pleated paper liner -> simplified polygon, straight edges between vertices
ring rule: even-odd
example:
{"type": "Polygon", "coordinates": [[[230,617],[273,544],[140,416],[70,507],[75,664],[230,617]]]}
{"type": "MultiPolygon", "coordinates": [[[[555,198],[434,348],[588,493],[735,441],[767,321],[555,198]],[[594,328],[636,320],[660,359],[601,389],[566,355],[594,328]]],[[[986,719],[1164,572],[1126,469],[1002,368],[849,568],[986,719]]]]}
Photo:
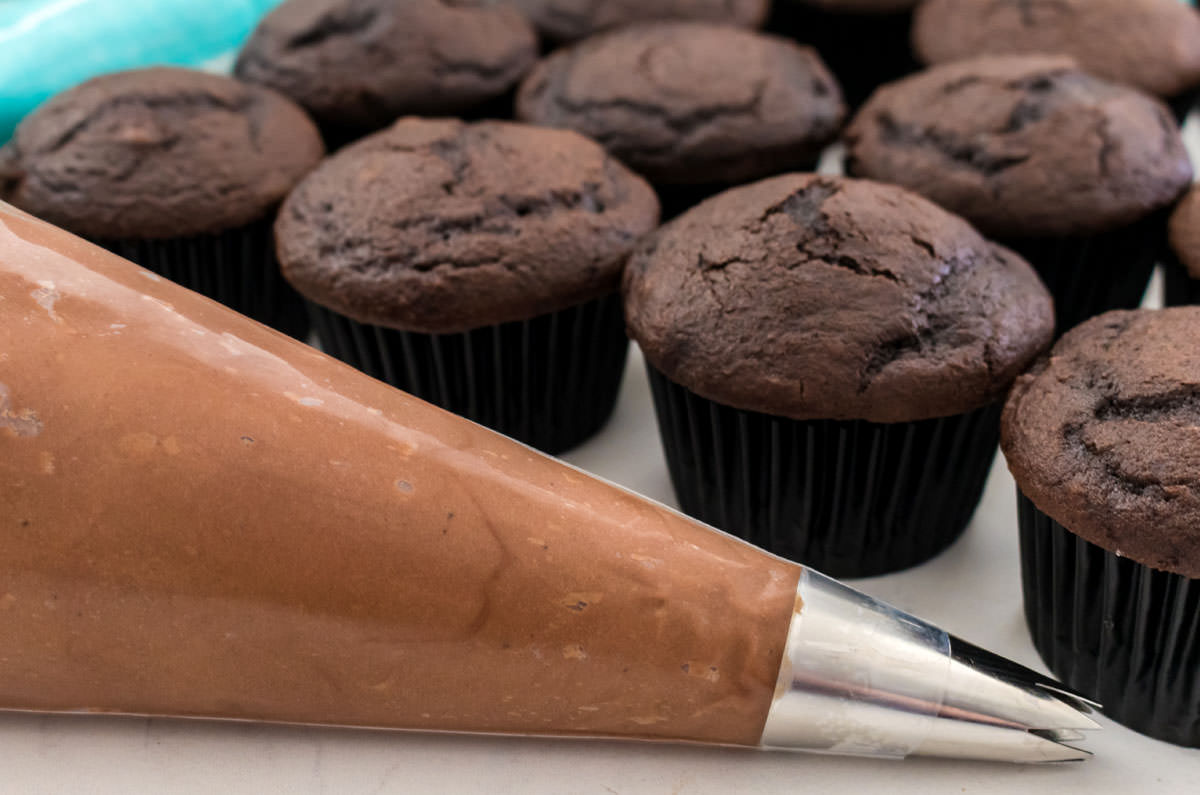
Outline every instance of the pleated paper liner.
{"type": "Polygon", "coordinates": [[[654,185],[661,208],[661,219],[662,223],[672,220],[705,200],[722,192],[730,187],[729,185],[712,183],[697,185],[654,185]]]}
{"type": "Polygon", "coordinates": [[[576,306],[523,321],[500,324],[453,334],[427,334],[406,332],[360,323],[320,306],[309,303],[313,323],[324,351],[368,374],[437,405],[549,453],[559,453],[577,446],[600,430],[614,409],[628,351],[620,296],[614,293],[576,306]]]}
{"type": "Polygon", "coordinates": [[[1090,236],[1051,238],[1004,239],[997,241],[1013,249],[1033,265],[1054,298],[1058,336],[1090,318],[1111,310],[1137,308],[1141,304],[1159,255],[1167,217],[1166,211],[1158,211],[1127,227],[1090,236]]]}
{"type": "Polygon", "coordinates": [[[898,424],[880,424],[861,421],[799,421],[731,408],[700,397],[647,366],[669,470],[681,508],[689,514],[766,549],[836,577],[874,576],[911,567],[936,556],[961,535],[978,504],[997,448],[1000,405],[992,405],[960,416],[898,424]]]}
{"type": "Polygon", "coordinates": [[[1183,126],[1191,112],[1195,109],[1200,99],[1200,89],[1194,89],[1184,92],[1176,96],[1168,98],[1165,101],[1171,110],[1174,118],[1179,125],[1183,126]]]}
{"type": "MultiPolygon", "coordinates": [[[[467,121],[494,120],[513,121],[518,82],[503,93],[468,108],[458,108],[448,107],[437,113],[419,113],[413,115],[426,115],[457,118],[467,121]]],[[[390,121],[380,122],[374,125],[361,125],[337,123],[328,119],[317,120],[318,127],[326,147],[327,152],[331,154],[370,135],[385,129],[405,114],[401,114],[390,121]]]]}
{"type": "Polygon", "coordinates": [[[309,322],[303,300],[284,279],[276,260],[273,233],[273,216],[240,228],[217,234],[156,240],[122,239],[96,240],[98,244],[172,281],[208,297],[299,340],[308,341],[309,322]]]}
{"type": "Polygon", "coordinates": [[[1035,646],[1050,670],[1068,686],[1103,704],[1102,711],[1125,726],[1155,738],[1180,745],[1200,747],[1200,580],[1156,570],[1110,552],[1077,536],[1039,510],[1028,498],[1018,492],[1018,501],[1025,614],[1035,646]]]}
{"type": "Polygon", "coordinates": [[[1164,286],[1164,303],[1168,306],[1183,306],[1200,304],[1200,281],[1192,278],[1185,267],[1174,252],[1168,251],[1163,260],[1164,286]]]}
{"type": "Polygon", "coordinates": [[[767,30],[816,48],[841,85],[848,105],[853,109],[864,103],[878,86],[901,78],[921,68],[912,55],[910,40],[912,11],[877,14],[839,12],[796,0],[774,0],[767,30]]]}
{"type": "MultiPolygon", "coordinates": [[[[661,221],[666,223],[709,198],[736,186],[727,182],[704,182],[706,183],[676,185],[654,184],[654,188],[658,196],[661,209],[661,221]]],[[[791,172],[816,172],[820,159],[819,155],[803,159],[799,163],[789,158],[785,159],[781,156],[776,174],[791,172]]],[[[748,179],[743,182],[751,182],[756,180],[748,179]]],[[[769,176],[764,174],[762,178],[769,176]]]]}

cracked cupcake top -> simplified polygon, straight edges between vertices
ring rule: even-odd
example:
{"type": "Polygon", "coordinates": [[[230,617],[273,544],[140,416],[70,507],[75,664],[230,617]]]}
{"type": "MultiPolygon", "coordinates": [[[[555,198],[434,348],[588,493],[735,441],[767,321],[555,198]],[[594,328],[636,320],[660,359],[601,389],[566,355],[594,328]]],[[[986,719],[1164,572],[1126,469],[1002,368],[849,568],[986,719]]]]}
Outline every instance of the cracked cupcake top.
{"type": "Polygon", "coordinates": [[[607,29],[643,22],[673,19],[692,19],[750,28],[760,27],[766,19],[770,0],[500,0],[514,5],[529,17],[542,34],[554,41],[575,41],[607,29]]]}
{"type": "Polygon", "coordinates": [[[940,63],[989,54],[1054,53],[1072,56],[1090,73],[1132,85],[1159,96],[1173,97],[1200,85],[1200,18],[1195,9],[1177,0],[925,0],[916,10],[913,28],[914,49],[924,63],[940,63]]]}
{"type": "Polygon", "coordinates": [[[1031,267],[1016,255],[983,239],[964,221],[903,188],[866,181],[793,173],[730,190],[702,203],[659,230],[633,256],[623,278],[627,325],[651,364],[679,384],[713,401],[742,409],[797,419],[859,419],[883,423],[951,416],[982,407],[1002,396],[1015,377],[1051,342],[1054,322],[1051,298],[1031,267]]]}
{"type": "Polygon", "coordinates": [[[308,298],[361,322],[418,332],[447,333],[538,316],[615,291],[620,273],[636,243],[658,224],[658,204],[652,188],[592,142],[572,132],[499,122],[464,123],[460,121],[409,118],[349,146],[322,163],[284,202],[276,227],[277,250],[285,276],[308,298]]]}
{"type": "Polygon", "coordinates": [[[837,133],[845,114],[840,89],[813,49],[784,39],[708,23],[677,22],[635,26],[593,38],[555,53],[538,65],[521,86],[517,104],[518,117],[536,124],[573,129],[595,139],[626,164],[657,184],[736,183],[794,169],[812,160],[837,133]]]}
{"type": "Polygon", "coordinates": [[[0,198],[56,225],[90,238],[171,238],[225,231],[268,216],[297,182],[325,153],[313,122],[293,103],[269,89],[246,85],[226,77],[178,68],[154,68],[100,76],[50,99],[21,123],[13,140],[0,151],[0,198]]]}
{"type": "Polygon", "coordinates": [[[1001,445],[1020,490],[1042,511],[1083,539],[1144,565],[1193,578],[1200,577],[1200,351],[1195,342],[1200,331],[1200,307],[1183,307],[1156,311],[1144,310],[1111,312],[1092,319],[1068,333],[1055,346],[1050,355],[1016,383],[1004,410],[1001,445]]]}
{"type": "Polygon", "coordinates": [[[846,132],[848,173],[907,186],[973,222],[985,235],[1015,237],[1085,234],[1127,225],[1173,202],[1192,180],[1192,170],[1178,127],[1162,102],[1138,91],[1085,74],[1069,59],[1053,56],[995,56],[938,66],[880,89],[859,112],[846,132]]]}
{"type": "Polygon", "coordinates": [[[516,9],[480,0],[289,0],[264,17],[240,55],[235,72],[243,80],[270,86],[295,99],[325,125],[377,130],[405,114],[457,114],[503,94],[531,68],[537,57],[537,40],[531,25],[516,9]]]}

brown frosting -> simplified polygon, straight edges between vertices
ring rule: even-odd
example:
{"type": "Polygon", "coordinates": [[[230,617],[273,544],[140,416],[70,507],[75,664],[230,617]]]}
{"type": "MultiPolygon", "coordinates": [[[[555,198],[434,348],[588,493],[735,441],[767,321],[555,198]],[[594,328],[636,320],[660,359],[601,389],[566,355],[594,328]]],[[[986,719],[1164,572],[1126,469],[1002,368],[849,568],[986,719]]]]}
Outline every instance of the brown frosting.
{"type": "Polygon", "coordinates": [[[760,740],[795,602],[799,568],[413,398],[59,230],[4,208],[0,210],[0,575],[0,709],[103,711],[441,730],[653,737],[753,745],[760,740]]]}
{"type": "Polygon", "coordinates": [[[321,122],[338,127],[375,130],[406,114],[459,114],[505,93],[537,60],[537,37],[530,24],[516,9],[474,0],[287,0],[264,18],[240,54],[235,71],[241,79],[273,87],[300,103],[321,122]]]}
{"type": "Polygon", "coordinates": [[[1020,490],[1042,511],[1085,540],[1144,565],[1193,578],[1200,577],[1200,354],[1195,343],[1200,331],[1200,306],[1168,309],[1112,312],[1092,319],[1068,333],[1057,343],[1049,357],[1017,381],[1005,409],[1001,445],[1020,490]]]}
{"type": "Polygon", "coordinates": [[[846,113],[839,87],[814,50],[789,40],[710,23],[671,22],[635,26],[593,38],[554,53],[537,67],[522,84],[517,101],[517,117],[536,124],[573,129],[601,143],[621,161],[656,184],[738,183],[790,170],[815,161],[824,147],[836,134],[846,113]]]}
{"type": "Polygon", "coordinates": [[[985,235],[1004,237],[1053,236],[1087,234],[1126,226],[1172,203],[1191,182],[1192,168],[1178,127],[1165,105],[1140,91],[1092,77],[1063,56],[988,56],[938,66],[877,90],[846,131],[848,174],[904,185],[969,220],[985,235]]]}
{"type": "Polygon", "coordinates": [[[1169,224],[1169,239],[1171,248],[1188,272],[1192,279],[1200,279],[1200,189],[1193,187],[1185,195],[1170,217],[1169,224]]]}
{"type": "Polygon", "coordinates": [[[795,173],[730,190],[699,205],[659,230],[632,258],[624,280],[627,324],[649,362],[677,383],[709,399],[732,407],[798,419],[858,419],[886,423],[956,415],[987,405],[1005,393],[1014,378],[1051,342],[1054,324],[1051,298],[1031,267],[1012,252],[983,240],[966,222],[902,188],[858,180],[795,173]]]}
{"type": "Polygon", "coordinates": [[[0,157],[0,197],[42,218],[90,238],[171,238],[226,231],[266,217],[325,152],[316,128],[303,111],[278,93],[221,76],[187,69],[160,67],[100,76],[54,97],[24,120],[0,157]]]}
{"type": "Polygon", "coordinates": [[[447,333],[528,318],[565,308],[616,290],[622,268],[637,242],[658,224],[658,203],[652,189],[593,142],[573,132],[498,122],[465,123],[451,120],[404,119],[330,157],[295,189],[282,207],[276,229],[278,252],[285,276],[308,298],[359,321],[409,331],[447,333]]]}
{"type": "Polygon", "coordinates": [[[1086,70],[1104,78],[1131,84],[1151,93],[1170,98],[1200,85],[1200,18],[1195,9],[1176,0],[926,0],[918,6],[914,17],[913,38],[916,55],[926,63],[939,63],[987,54],[1053,53],[1073,56],[1086,70]]]}
{"type": "Polygon", "coordinates": [[[513,4],[529,17],[544,36],[557,41],[571,41],[584,38],[600,31],[639,22],[673,19],[693,19],[751,28],[760,27],[766,19],[770,0],[500,0],[513,4]]]}

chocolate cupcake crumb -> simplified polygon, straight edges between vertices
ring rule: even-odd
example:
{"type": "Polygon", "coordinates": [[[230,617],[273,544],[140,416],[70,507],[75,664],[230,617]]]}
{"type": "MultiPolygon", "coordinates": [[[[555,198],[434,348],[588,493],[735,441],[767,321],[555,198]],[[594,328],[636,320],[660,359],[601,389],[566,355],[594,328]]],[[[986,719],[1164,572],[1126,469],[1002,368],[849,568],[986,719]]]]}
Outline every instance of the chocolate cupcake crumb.
{"type": "Polygon", "coordinates": [[[163,67],[100,76],[54,97],[24,120],[0,157],[5,200],[43,219],[86,237],[152,239],[216,233],[248,224],[268,215],[302,176],[320,160],[324,149],[313,122],[294,104],[272,90],[197,71],[163,67]]]}
{"type": "Polygon", "coordinates": [[[657,185],[738,183],[811,165],[838,130],[846,113],[839,86],[814,51],[789,40],[709,23],[677,22],[636,26],[592,38],[549,56],[526,78],[517,97],[518,118],[541,125],[573,129],[602,143],[612,154],[657,185]]]}
{"type": "Polygon", "coordinates": [[[1050,299],[1031,267],[1010,251],[986,241],[964,221],[902,188],[871,182],[813,175],[786,175],[728,191],[704,203],[662,228],[631,260],[624,283],[628,326],[651,364],[670,379],[715,402],[746,410],[795,419],[861,419],[879,423],[904,422],[957,414],[982,407],[997,398],[1052,338],[1053,316],[1050,299]]]}
{"type": "Polygon", "coordinates": [[[280,259],[288,279],[311,300],[361,322],[409,331],[444,333],[533,317],[613,292],[630,251],[658,222],[658,204],[651,188],[592,142],[572,132],[499,122],[474,123],[410,118],[350,146],[328,159],[293,192],[282,208],[276,230],[280,259]]]}
{"type": "Polygon", "coordinates": [[[273,87],[303,105],[324,127],[376,130],[405,115],[460,114],[505,94],[531,68],[537,57],[536,35],[528,21],[515,8],[471,0],[288,0],[264,18],[240,54],[235,71],[240,79],[273,87]]]}
{"type": "Polygon", "coordinates": [[[748,28],[759,28],[766,19],[770,0],[505,0],[517,7],[529,17],[541,33],[552,41],[563,42],[576,41],[604,30],[642,22],[673,19],[701,20],[748,28]]]}
{"type": "Polygon", "coordinates": [[[1174,97],[1200,86],[1200,17],[1194,8],[1175,0],[926,0],[917,7],[913,28],[913,44],[920,60],[932,64],[991,54],[1041,53],[1071,55],[1088,71],[1101,77],[1127,83],[1159,96],[1174,97]]]}
{"type": "Polygon", "coordinates": [[[1194,343],[1200,331],[1200,307],[1184,307],[1162,310],[1112,312],[1092,319],[1063,337],[1047,359],[1017,381],[1005,409],[1001,443],[1020,490],[1037,508],[1073,533],[1099,547],[1152,568],[1194,578],[1200,577],[1200,431],[1200,353],[1194,343]]]}
{"type": "Polygon", "coordinates": [[[1092,76],[1063,56],[992,56],[941,65],[879,89],[847,128],[847,170],[850,174],[899,184],[918,192],[973,222],[985,235],[1010,238],[1086,234],[1128,225],[1174,202],[1191,181],[1193,171],[1179,130],[1164,103],[1135,89],[1092,76]]]}

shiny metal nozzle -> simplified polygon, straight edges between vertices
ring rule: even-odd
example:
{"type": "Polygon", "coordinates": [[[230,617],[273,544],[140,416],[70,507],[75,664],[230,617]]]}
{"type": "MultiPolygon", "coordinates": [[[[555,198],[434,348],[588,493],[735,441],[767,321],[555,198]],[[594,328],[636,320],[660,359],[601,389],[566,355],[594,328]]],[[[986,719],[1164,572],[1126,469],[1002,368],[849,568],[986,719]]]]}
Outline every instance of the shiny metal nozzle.
{"type": "Polygon", "coordinates": [[[841,754],[901,758],[913,755],[1031,763],[1083,760],[1091,755],[1071,744],[1099,725],[1087,716],[1096,704],[1043,675],[947,634],[942,630],[817,573],[804,570],[776,691],[762,738],[763,747],[841,754]]]}

